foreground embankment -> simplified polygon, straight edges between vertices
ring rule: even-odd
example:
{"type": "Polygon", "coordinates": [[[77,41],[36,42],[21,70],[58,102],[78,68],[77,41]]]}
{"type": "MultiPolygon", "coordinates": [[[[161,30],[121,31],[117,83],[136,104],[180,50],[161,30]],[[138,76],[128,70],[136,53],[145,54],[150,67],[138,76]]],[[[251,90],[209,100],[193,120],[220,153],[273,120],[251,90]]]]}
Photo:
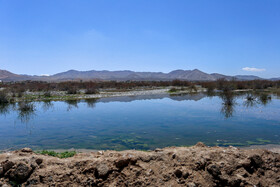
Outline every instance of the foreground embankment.
{"type": "Polygon", "coordinates": [[[241,150],[234,147],[225,148],[223,147],[208,147],[199,142],[196,146],[190,147],[171,147],[148,152],[131,150],[119,152],[115,151],[111,151],[86,153],[80,153],[71,158],[61,159],[54,157],[37,154],[30,149],[26,148],[18,151],[4,153],[0,155],[0,186],[8,186],[20,184],[23,186],[188,186],[192,187],[197,186],[280,186],[280,154],[260,149],[248,150],[241,150]]]}

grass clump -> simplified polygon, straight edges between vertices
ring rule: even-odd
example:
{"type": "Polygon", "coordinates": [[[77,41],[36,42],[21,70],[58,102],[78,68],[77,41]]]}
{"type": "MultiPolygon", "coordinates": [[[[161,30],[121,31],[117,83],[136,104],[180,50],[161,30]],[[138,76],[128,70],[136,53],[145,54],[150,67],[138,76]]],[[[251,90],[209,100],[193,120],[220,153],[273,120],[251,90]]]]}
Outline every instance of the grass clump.
{"type": "Polygon", "coordinates": [[[36,152],[39,154],[47,155],[60,158],[67,158],[72,157],[77,154],[76,151],[71,151],[59,152],[51,151],[44,150],[36,152]]]}
{"type": "Polygon", "coordinates": [[[175,88],[170,88],[172,89],[168,89],[170,90],[167,92],[172,93],[179,91],[179,90],[175,88]]]}

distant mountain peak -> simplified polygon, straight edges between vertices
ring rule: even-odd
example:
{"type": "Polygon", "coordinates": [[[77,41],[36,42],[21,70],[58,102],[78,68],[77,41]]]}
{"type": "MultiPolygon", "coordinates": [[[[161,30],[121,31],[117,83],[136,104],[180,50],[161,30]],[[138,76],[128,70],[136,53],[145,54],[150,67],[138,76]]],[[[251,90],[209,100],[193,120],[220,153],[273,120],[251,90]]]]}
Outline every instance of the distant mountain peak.
{"type": "Polygon", "coordinates": [[[191,71],[201,72],[203,72],[198,69],[194,69],[191,71]]]}
{"type": "MultiPolygon", "coordinates": [[[[203,72],[199,69],[187,70],[178,69],[168,73],[156,72],[138,72],[127,70],[111,71],[105,70],[99,71],[95,70],[85,71],[80,71],[71,69],[65,72],[58,73],[50,76],[39,76],[17,75],[5,70],[0,70],[0,80],[7,81],[20,81],[29,80],[52,81],[56,81],[79,80],[112,80],[123,81],[132,80],[136,81],[141,80],[151,81],[172,80],[178,79],[182,80],[197,81],[212,81],[217,80],[222,78],[228,80],[235,78],[238,80],[250,80],[263,79],[257,76],[249,75],[245,75],[229,76],[221,74],[215,73],[210,74],[203,72]]],[[[275,78],[270,80],[280,80],[275,78]]]]}

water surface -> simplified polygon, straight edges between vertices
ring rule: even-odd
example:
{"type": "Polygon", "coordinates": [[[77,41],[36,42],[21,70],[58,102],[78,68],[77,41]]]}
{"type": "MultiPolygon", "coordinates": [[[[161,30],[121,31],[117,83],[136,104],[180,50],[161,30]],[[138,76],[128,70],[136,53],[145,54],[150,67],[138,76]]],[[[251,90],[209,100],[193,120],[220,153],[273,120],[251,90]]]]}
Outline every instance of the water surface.
{"type": "Polygon", "coordinates": [[[246,95],[230,98],[234,101],[231,106],[225,105],[225,99],[217,96],[208,97],[203,94],[198,94],[194,95],[179,95],[175,96],[163,95],[105,98],[96,100],[42,102],[34,102],[34,111],[19,111],[18,104],[1,106],[0,111],[0,150],[12,149],[16,149],[24,147],[30,147],[34,149],[68,149],[72,148],[79,149],[113,149],[117,150],[132,149],[138,149],[145,150],[169,146],[189,146],[201,141],[211,146],[217,145],[224,146],[232,145],[239,146],[243,146],[263,144],[280,144],[280,100],[273,96],[271,100],[262,101],[256,98],[252,101],[246,100],[246,95]]]}

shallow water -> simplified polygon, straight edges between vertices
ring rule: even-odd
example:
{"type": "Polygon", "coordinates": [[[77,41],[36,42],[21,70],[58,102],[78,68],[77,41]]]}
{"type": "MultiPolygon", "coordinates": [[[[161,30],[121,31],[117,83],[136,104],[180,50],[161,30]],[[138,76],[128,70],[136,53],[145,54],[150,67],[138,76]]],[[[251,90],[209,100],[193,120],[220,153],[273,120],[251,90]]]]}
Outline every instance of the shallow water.
{"type": "Polygon", "coordinates": [[[127,97],[105,98],[97,100],[42,102],[34,102],[34,111],[18,111],[18,104],[5,106],[0,107],[0,150],[12,149],[16,149],[24,147],[30,147],[34,149],[68,149],[72,148],[79,149],[113,149],[117,150],[132,149],[138,149],[145,150],[169,146],[189,146],[201,141],[210,146],[218,145],[223,146],[233,145],[238,146],[243,146],[265,144],[280,144],[280,100],[275,97],[266,102],[262,102],[257,99],[251,102],[246,101],[245,96],[239,96],[234,98],[234,104],[230,106],[223,105],[224,101],[219,96],[208,97],[203,94],[198,94],[194,95],[182,95],[178,96],[160,95],[127,97]]]}

